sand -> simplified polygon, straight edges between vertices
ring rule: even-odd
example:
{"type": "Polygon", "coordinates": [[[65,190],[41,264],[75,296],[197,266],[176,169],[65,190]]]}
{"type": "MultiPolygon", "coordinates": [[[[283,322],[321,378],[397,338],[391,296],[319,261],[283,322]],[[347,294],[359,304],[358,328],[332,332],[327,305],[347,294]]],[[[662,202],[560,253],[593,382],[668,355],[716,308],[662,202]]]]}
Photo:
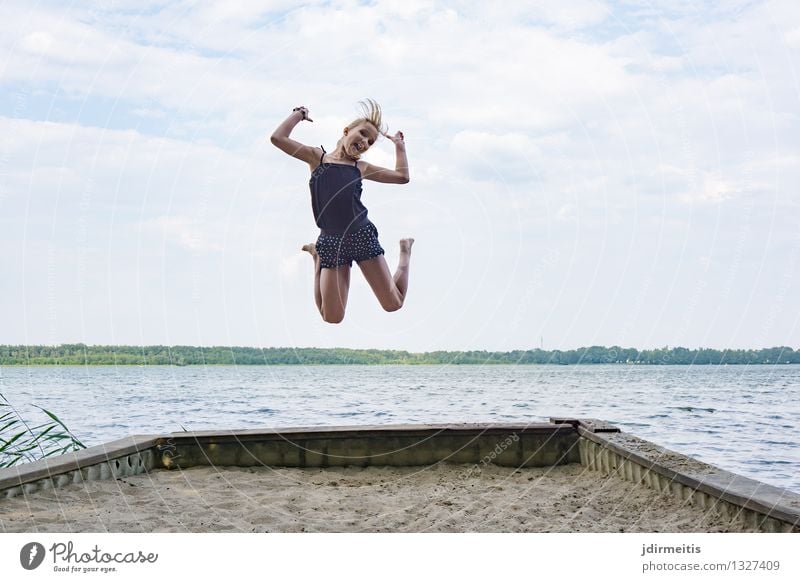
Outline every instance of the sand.
{"type": "Polygon", "coordinates": [[[179,471],[158,470],[150,474],[105,481],[94,481],[0,501],[0,532],[535,532],[697,532],[752,531],[735,522],[729,523],[714,512],[699,510],[679,500],[612,476],[606,476],[577,465],[516,470],[490,465],[473,471],[471,466],[443,464],[431,467],[386,467],[310,469],[278,468],[197,467],[179,471]]]}

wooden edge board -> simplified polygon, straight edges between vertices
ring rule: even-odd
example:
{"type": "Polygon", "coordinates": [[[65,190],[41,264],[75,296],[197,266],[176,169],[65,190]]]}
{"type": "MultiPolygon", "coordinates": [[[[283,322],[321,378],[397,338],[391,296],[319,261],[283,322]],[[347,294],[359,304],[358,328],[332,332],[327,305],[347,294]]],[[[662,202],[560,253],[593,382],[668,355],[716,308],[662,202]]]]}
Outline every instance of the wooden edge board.
{"type": "Polygon", "coordinates": [[[158,437],[154,435],[136,435],[53,457],[42,459],[26,464],[0,469],[0,491],[42,479],[50,478],[79,469],[124,457],[139,452],[143,452],[156,446],[158,437]]]}
{"type": "Polygon", "coordinates": [[[708,471],[677,471],[654,459],[650,458],[610,440],[604,435],[599,435],[579,427],[580,436],[599,444],[628,459],[673,481],[741,507],[755,511],[791,524],[796,527],[800,526],[800,496],[788,490],[763,483],[725,470],[659,446],[632,435],[627,435],[649,444],[672,456],[679,456],[691,461],[694,466],[703,465],[708,471]]]}

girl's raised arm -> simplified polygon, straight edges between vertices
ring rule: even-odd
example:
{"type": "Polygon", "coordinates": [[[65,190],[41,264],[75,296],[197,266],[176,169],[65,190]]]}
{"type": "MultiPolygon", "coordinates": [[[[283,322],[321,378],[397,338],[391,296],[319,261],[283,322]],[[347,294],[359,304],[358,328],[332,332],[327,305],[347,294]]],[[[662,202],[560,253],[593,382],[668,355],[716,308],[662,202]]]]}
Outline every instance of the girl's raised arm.
{"type": "Polygon", "coordinates": [[[289,155],[306,162],[313,167],[318,160],[319,156],[315,148],[305,145],[290,138],[289,136],[296,125],[303,120],[313,121],[308,116],[308,110],[303,106],[294,109],[291,115],[278,126],[271,136],[271,143],[289,155]]]}
{"type": "Polygon", "coordinates": [[[396,166],[395,170],[373,165],[363,161],[358,162],[364,178],[378,182],[389,183],[406,184],[410,181],[408,162],[405,149],[404,136],[402,132],[398,131],[394,136],[384,135],[395,144],[396,166]]]}

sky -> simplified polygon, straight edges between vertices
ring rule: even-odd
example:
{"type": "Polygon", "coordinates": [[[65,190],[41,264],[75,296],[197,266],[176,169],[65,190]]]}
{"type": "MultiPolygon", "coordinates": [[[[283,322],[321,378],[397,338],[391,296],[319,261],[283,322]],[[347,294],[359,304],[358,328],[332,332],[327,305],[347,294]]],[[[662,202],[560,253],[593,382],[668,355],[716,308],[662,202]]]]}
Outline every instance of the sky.
{"type": "MultiPolygon", "coordinates": [[[[756,348],[787,345],[800,349],[800,14],[793,0],[705,2],[696,1],[436,2],[409,0],[298,2],[7,1],[0,8],[0,344],[147,344],[350,347],[420,351],[451,350],[573,349],[582,346],[756,348]],[[299,248],[318,236],[311,211],[307,165],[282,153],[268,142],[271,133],[297,105],[306,105],[314,122],[297,125],[292,138],[330,151],[367,96],[381,103],[390,132],[404,131],[412,181],[404,186],[365,182],[363,198],[393,270],[401,237],[415,236],[408,297],[402,311],[384,313],[355,266],[346,320],[337,326],[323,323],[312,300],[312,259],[299,248]]],[[[366,154],[370,163],[394,167],[394,146],[384,138],[366,154]]]]}

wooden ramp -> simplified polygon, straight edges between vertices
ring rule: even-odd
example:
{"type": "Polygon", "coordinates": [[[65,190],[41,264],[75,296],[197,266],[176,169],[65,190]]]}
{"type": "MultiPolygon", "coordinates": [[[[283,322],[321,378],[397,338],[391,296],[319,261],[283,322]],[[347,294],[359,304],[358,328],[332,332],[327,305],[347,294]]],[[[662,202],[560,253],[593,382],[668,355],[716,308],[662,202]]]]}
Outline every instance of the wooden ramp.
{"type": "Polygon", "coordinates": [[[540,467],[578,463],[592,470],[616,474],[629,481],[687,501],[704,511],[711,509],[762,531],[777,532],[800,531],[800,494],[737,475],[638,438],[598,419],[553,417],[549,423],[406,425],[359,426],[184,432],[161,435],[133,436],[65,455],[0,470],[0,500],[98,479],[112,479],[159,470],[173,470],[199,466],[341,467],[346,466],[423,466],[445,463],[479,466],[489,464],[511,467],[540,467]]]}

